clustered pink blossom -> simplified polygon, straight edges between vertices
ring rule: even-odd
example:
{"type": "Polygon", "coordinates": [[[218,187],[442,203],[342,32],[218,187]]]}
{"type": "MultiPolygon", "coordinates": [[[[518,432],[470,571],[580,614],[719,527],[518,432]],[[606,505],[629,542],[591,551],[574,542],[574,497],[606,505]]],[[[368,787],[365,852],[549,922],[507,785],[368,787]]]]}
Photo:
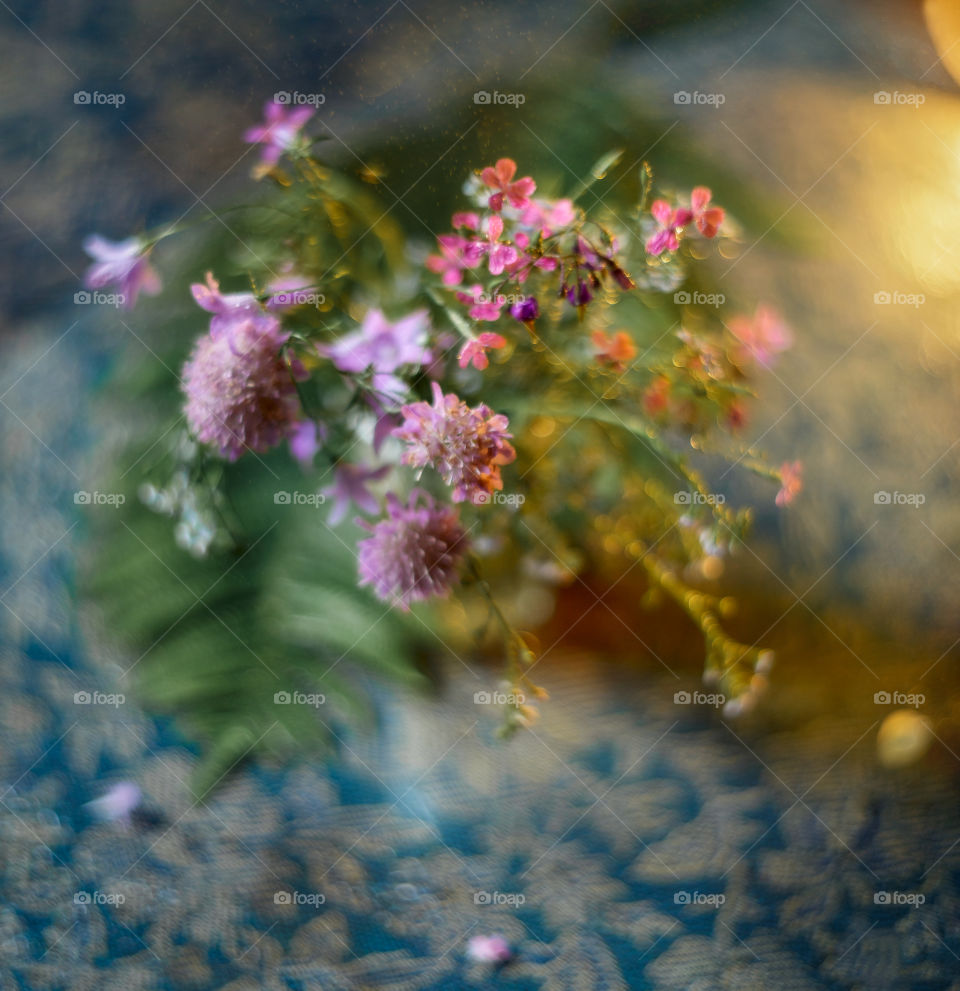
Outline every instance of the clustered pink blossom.
{"type": "MultiPolygon", "coordinates": [[[[613,240],[602,249],[594,245],[582,231],[578,213],[571,199],[550,200],[532,197],[537,187],[530,177],[515,179],[517,168],[515,161],[503,158],[481,171],[479,181],[489,213],[455,212],[451,221],[456,233],[438,235],[438,253],[428,256],[425,267],[440,276],[444,286],[460,287],[469,276],[470,283],[454,293],[458,301],[466,305],[471,320],[496,322],[509,300],[511,316],[531,327],[540,314],[539,302],[533,293],[504,293],[506,286],[521,287],[535,273],[558,273],[557,294],[581,311],[594,297],[606,277],[612,279],[623,290],[635,289],[635,283],[615,258],[617,245],[613,240]],[[495,279],[489,289],[479,281],[487,273],[495,279]],[[487,189],[495,190],[491,196],[484,195],[487,189]]],[[[700,204],[702,214],[706,204],[700,204]]]]}
{"type": "Polygon", "coordinates": [[[657,199],[651,205],[650,211],[660,229],[647,240],[646,249],[649,254],[656,256],[666,251],[675,252],[679,249],[680,238],[692,222],[704,237],[711,238],[716,237],[726,212],[721,208],[708,206],[713,195],[707,187],[699,186],[692,190],[690,207],[672,206],[665,200],[657,199]]]}
{"type": "Polygon", "coordinates": [[[245,314],[229,324],[229,330],[217,336],[208,332],[198,340],[183,370],[182,383],[186,397],[185,414],[190,428],[199,441],[214,445],[224,457],[232,462],[248,449],[262,454],[294,433],[300,421],[300,405],[292,375],[303,378],[305,374],[296,362],[291,366],[285,362],[281,350],[289,336],[274,316],[267,314],[249,316],[245,314]]]}
{"type": "Polygon", "coordinates": [[[125,309],[132,309],[135,305],[140,291],[150,295],[157,295],[163,287],[160,278],[149,262],[149,249],[141,238],[133,237],[121,242],[112,242],[97,235],[90,235],[83,243],[84,250],[95,262],[85,273],[85,284],[87,288],[97,290],[112,286],[117,288],[122,298],[120,302],[125,309]]]}
{"type": "Polygon", "coordinates": [[[409,610],[410,603],[434,597],[445,597],[456,582],[459,562],[468,549],[467,538],[454,508],[436,502],[423,490],[413,489],[405,506],[392,492],[386,496],[386,517],[374,524],[362,524],[371,535],[358,543],[359,586],[371,586],[377,597],[405,611],[409,610]]]}
{"type": "Polygon", "coordinates": [[[472,409],[452,393],[446,395],[435,381],[432,385],[434,405],[421,401],[402,407],[404,422],[392,434],[408,444],[403,456],[403,463],[416,467],[432,466],[452,489],[452,497],[455,502],[469,500],[477,504],[486,502],[492,493],[503,488],[500,467],[515,460],[515,450],[509,442],[508,417],[493,413],[484,403],[472,409]]]}

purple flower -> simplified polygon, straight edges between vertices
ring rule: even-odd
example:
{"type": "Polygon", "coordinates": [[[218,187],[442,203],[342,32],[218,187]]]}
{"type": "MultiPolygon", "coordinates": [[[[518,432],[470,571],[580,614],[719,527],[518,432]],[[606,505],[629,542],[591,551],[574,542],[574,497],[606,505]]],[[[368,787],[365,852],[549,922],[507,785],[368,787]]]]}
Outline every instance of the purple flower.
{"type": "Polygon", "coordinates": [[[314,108],[307,106],[300,106],[290,109],[284,104],[271,100],[264,106],[265,124],[247,129],[243,136],[243,140],[249,143],[259,143],[265,146],[261,152],[261,161],[268,166],[275,166],[282,154],[294,146],[299,136],[300,130],[314,112],[314,108]]]}
{"type": "Polygon", "coordinates": [[[92,816],[102,821],[112,822],[117,821],[128,827],[130,821],[130,814],[140,805],[142,798],[141,790],[136,783],[129,781],[122,781],[112,786],[103,796],[86,804],[87,808],[92,816]]]}
{"type": "Polygon", "coordinates": [[[206,284],[191,284],[191,291],[197,304],[203,309],[213,315],[210,321],[210,334],[216,338],[227,332],[237,323],[262,314],[262,308],[252,292],[221,293],[218,282],[213,276],[212,271],[206,274],[206,284]]]}
{"type": "Polygon", "coordinates": [[[531,296],[511,305],[510,314],[517,320],[526,323],[535,320],[539,315],[539,306],[536,298],[531,296]]]}
{"type": "MultiPolygon", "coordinates": [[[[299,402],[291,371],[279,352],[288,337],[274,316],[262,315],[239,319],[232,324],[229,335],[206,334],[199,339],[183,370],[182,379],[186,399],[185,412],[189,426],[199,441],[215,445],[226,459],[235,460],[247,449],[263,453],[296,431],[299,421],[299,402]]],[[[297,377],[305,377],[302,366],[296,365],[293,370],[297,377]]]]}
{"type": "Polygon", "coordinates": [[[377,597],[407,612],[411,602],[424,600],[435,596],[445,597],[457,579],[457,567],[468,546],[465,533],[460,524],[457,512],[450,506],[438,504],[422,490],[414,489],[405,506],[392,492],[386,496],[387,516],[375,524],[362,524],[372,535],[358,543],[359,586],[372,586],[377,597]]]}
{"type": "Polygon", "coordinates": [[[326,437],[327,430],[325,424],[319,424],[315,421],[309,419],[296,424],[289,435],[289,445],[292,456],[305,468],[310,468],[326,437]]]}
{"type": "Polygon", "coordinates": [[[487,502],[494,491],[503,489],[500,467],[513,461],[516,455],[508,439],[513,435],[506,432],[509,424],[506,416],[495,414],[483,403],[472,410],[454,394],[444,395],[440,386],[432,382],[434,405],[422,401],[404,406],[401,411],[405,420],[392,434],[409,444],[402,458],[403,463],[416,467],[433,466],[453,490],[452,497],[455,502],[469,500],[476,504],[487,502]]]}
{"type": "Polygon", "coordinates": [[[367,468],[361,465],[354,465],[347,463],[341,463],[334,468],[335,479],[334,484],[323,490],[324,495],[330,496],[335,503],[328,519],[329,526],[336,526],[345,519],[352,502],[359,509],[369,514],[373,514],[379,511],[379,501],[368,491],[367,484],[381,479],[391,470],[391,466],[387,465],[377,468],[367,468]]]}
{"type": "Polygon", "coordinates": [[[358,330],[341,338],[332,345],[318,347],[319,352],[330,358],[340,372],[359,374],[371,369],[373,373],[372,383],[374,392],[395,403],[401,402],[407,391],[405,384],[394,372],[405,366],[419,367],[431,360],[432,355],[427,345],[429,322],[426,310],[418,310],[392,324],[378,308],[367,312],[358,330]]]}
{"type": "Polygon", "coordinates": [[[85,285],[90,289],[100,289],[110,286],[116,286],[123,297],[122,304],[124,308],[131,309],[135,306],[139,291],[153,296],[160,292],[162,285],[160,278],[149,262],[149,250],[141,239],[133,237],[121,242],[112,242],[98,235],[91,235],[84,240],[83,249],[95,262],[85,273],[85,285]]]}

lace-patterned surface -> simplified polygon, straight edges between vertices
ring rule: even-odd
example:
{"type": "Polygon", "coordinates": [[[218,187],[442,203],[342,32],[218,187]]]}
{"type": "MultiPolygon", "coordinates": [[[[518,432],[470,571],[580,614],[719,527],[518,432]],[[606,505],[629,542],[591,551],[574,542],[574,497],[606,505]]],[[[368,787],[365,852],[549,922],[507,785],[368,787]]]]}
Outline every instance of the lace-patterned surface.
{"type": "Polygon", "coordinates": [[[744,727],[725,728],[710,711],[673,705],[673,679],[619,677],[587,658],[558,659],[543,678],[553,697],[539,726],[506,745],[493,741],[494,719],[471,701],[476,682],[455,670],[443,701],[381,697],[382,733],[344,740],[332,761],[242,769],[199,805],[185,787],[194,757],[169,731],[143,714],[129,697],[120,705],[74,703],[75,692],[124,692],[120,671],[135,661],[81,635],[72,600],[70,560],[83,532],[73,501],[84,460],[99,455],[83,435],[84,395],[97,368],[70,334],[44,358],[44,377],[59,389],[35,390],[30,367],[56,339],[37,336],[10,355],[2,376],[8,408],[0,411],[3,644],[0,660],[0,888],[0,987],[31,989],[303,989],[680,989],[943,989],[960,987],[955,793],[933,760],[899,777],[879,774],[870,735],[856,719],[823,718],[815,733],[784,730],[753,738],[744,727]],[[144,812],[130,828],[91,822],[82,805],[121,777],[137,780],[145,794],[144,812]],[[516,961],[496,973],[465,960],[470,935],[502,932],[517,950],[516,961]],[[919,908],[875,903],[883,890],[924,894],[919,908]]]}

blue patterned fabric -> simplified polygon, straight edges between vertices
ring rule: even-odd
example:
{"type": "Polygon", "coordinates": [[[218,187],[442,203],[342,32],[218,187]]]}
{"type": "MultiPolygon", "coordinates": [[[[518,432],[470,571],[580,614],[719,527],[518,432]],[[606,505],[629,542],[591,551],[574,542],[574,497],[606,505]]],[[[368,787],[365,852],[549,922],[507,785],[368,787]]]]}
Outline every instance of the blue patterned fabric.
{"type": "Polygon", "coordinates": [[[443,699],[399,698],[380,690],[381,731],[342,739],[331,761],[245,767],[229,777],[207,801],[195,804],[185,784],[196,756],[166,727],[139,711],[120,672],[132,663],[73,599],[74,554],[83,546],[84,522],[71,497],[91,460],[109,458],[109,433],[93,420],[87,398],[101,368],[75,333],[32,337],[2,370],[0,517],[2,532],[2,654],[0,658],[0,888],[0,988],[33,991],[100,989],[326,991],[353,989],[717,989],[943,989],[959,987],[958,866],[954,785],[933,760],[897,777],[875,766],[872,734],[843,719],[824,719],[813,734],[783,729],[760,736],[725,726],[711,712],[673,705],[674,679],[616,675],[587,656],[557,656],[542,677],[553,696],[539,725],[507,744],[494,741],[495,720],[471,700],[477,682],[454,661],[443,699]],[[121,778],[139,782],[146,801],[129,828],[92,821],[83,805],[121,778]],[[466,960],[468,939],[501,932],[516,950],[515,961],[498,971],[466,960]],[[884,890],[923,894],[920,907],[876,903],[884,890]],[[77,704],[75,692],[126,693],[123,704],[77,704]],[[43,378],[58,389],[36,389],[36,363],[42,358],[43,378]]]}

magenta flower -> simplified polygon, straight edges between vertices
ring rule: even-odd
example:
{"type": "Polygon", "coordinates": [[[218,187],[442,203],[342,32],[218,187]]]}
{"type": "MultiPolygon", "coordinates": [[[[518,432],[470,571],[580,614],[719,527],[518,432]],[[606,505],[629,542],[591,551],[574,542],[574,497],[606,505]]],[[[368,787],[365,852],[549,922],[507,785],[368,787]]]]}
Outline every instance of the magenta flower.
{"type": "Polygon", "coordinates": [[[474,231],[478,230],[480,222],[478,214],[470,210],[465,212],[457,212],[452,215],[451,224],[456,229],[465,228],[474,231]]]}
{"type": "MultiPolygon", "coordinates": [[[[183,370],[182,383],[186,398],[185,413],[189,426],[199,441],[216,446],[223,457],[233,461],[247,450],[263,453],[294,433],[299,423],[299,400],[289,367],[280,352],[288,337],[275,317],[264,314],[254,317],[243,317],[232,324],[228,335],[205,334],[197,342],[183,370]]],[[[298,362],[291,371],[298,379],[307,376],[298,362]]]]}
{"type": "Polygon", "coordinates": [[[480,963],[498,964],[502,965],[512,959],[513,954],[508,942],[502,935],[477,935],[470,938],[467,948],[467,957],[473,961],[480,963]]]}
{"type": "Polygon", "coordinates": [[[371,535],[358,543],[359,586],[372,586],[377,597],[405,611],[409,610],[410,603],[434,597],[446,597],[456,580],[459,562],[468,549],[468,543],[457,513],[452,507],[438,504],[422,490],[414,489],[405,505],[391,492],[386,497],[387,516],[375,524],[362,523],[371,535]]]}
{"type": "Polygon", "coordinates": [[[712,194],[710,188],[699,186],[693,189],[691,195],[691,207],[693,218],[702,235],[708,238],[712,238],[717,234],[725,215],[723,208],[717,207],[708,207],[712,194]]]}
{"type": "Polygon", "coordinates": [[[679,236],[693,218],[691,210],[681,207],[673,208],[664,200],[658,199],[652,203],[650,211],[661,229],[646,241],[646,249],[648,253],[655,256],[667,251],[673,252],[679,248],[679,236]]]}
{"type": "Polygon", "coordinates": [[[86,271],[84,281],[87,288],[97,290],[110,286],[116,287],[122,297],[121,305],[128,310],[133,308],[141,291],[149,295],[157,295],[163,287],[160,278],[149,262],[149,250],[141,239],[133,237],[121,242],[112,242],[98,235],[90,235],[83,243],[83,249],[96,262],[86,271]]]}
{"type": "Polygon", "coordinates": [[[486,186],[497,191],[489,198],[489,208],[497,213],[503,208],[504,196],[515,208],[522,209],[528,205],[530,197],[537,188],[533,179],[529,177],[513,180],[517,167],[515,162],[508,158],[500,158],[494,167],[485,167],[481,173],[481,180],[486,186]]]}
{"type": "Polygon", "coordinates": [[[482,285],[476,283],[466,291],[457,291],[456,296],[459,301],[465,304],[471,304],[468,313],[473,320],[497,321],[500,317],[502,308],[506,303],[506,298],[502,295],[492,296],[485,291],[482,285]]]}
{"type": "Polygon", "coordinates": [[[454,394],[444,395],[440,386],[435,382],[431,384],[434,400],[433,406],[423,401],[407,405],[402,408],[404,423],[393,431],[393,435],[409,444],[402,458],[403,463],[420,468],[431,465],[453,489],[452,497],[454,502],[469,500],[476,504],[487,502],[492,493],[503,488],[500,467],[514,461],[516,454],[509,440],[507,416],[495,414],[483,403],[472,410],[454,394]]]}
{"type": "Polygon", "coordinates": [[[131,781],[123,781],[113,785],[103,796],[85,804],[87,809],[93,817],[105,822],[119,822],[125,826],[129,826],[131,813],[139,806],[142,800],[142,792],[138,785],[131,781]]]}
{"type": "Polygon", "coordinates": [[[764,368],[772,367],[778,355],[792,347],[793,336],[789,327],[777,311],[770,307],[760,304],[752,318],[738,317],[731,320],[727,326],[738,342],[735,357],[739,364],[752,361],[764,368]]]}
{"type": "Polygon", "coordinates": [[[329,526],[336,526],[345,519],[352,502],[359,509],[369,514],[373,514],[379,511],[379,501],[368,491],[367,486],[370,482],[381,480],[391,470],[391,466],[387,465],[376,468],[368,468],[343,462],[334,467],[334,484],[322,490],[324,495],[333,499],[333,508],[328,519],[329,526]]]}
{"type": "Polygon", "coordinates": [[[539,315],[539,306],[536,297],[529,296],[511,305],[510,314],[517,320],[524,323],[529,323],[537,319],[539,315]]]}
{"type": "Polygon", "coordinates": [[[783,507],[790,505],[803,488],[802,472],[803,466],[801,461],[784,462],[780,469],[781,486],[775,498],[776,506],[783,507]]]}
{"type": "Polygon", "coordinates": [[[489,361],[486,353],[487,349],[498,349],[504,347],[506,343],[505,338],[498,334],[491,332],[483,332],[478,337],[467,342],[459,355],[459,368],[465,368],[472,362],[475,368],[482,371],[488,367],[489,361]]]}
{"type": "Polygon", "coordinates": [[[270,101],[264,106],[265,124],[247,129],[243,136],[244,142],[264,145],[261,154],[261,161],[268,166],[274,166],[282,155],[296,144],[301,129],[314,112],[314,108],[309,106],[300,106],[288,109],[286,105],[275,101],[270,101]]]}

